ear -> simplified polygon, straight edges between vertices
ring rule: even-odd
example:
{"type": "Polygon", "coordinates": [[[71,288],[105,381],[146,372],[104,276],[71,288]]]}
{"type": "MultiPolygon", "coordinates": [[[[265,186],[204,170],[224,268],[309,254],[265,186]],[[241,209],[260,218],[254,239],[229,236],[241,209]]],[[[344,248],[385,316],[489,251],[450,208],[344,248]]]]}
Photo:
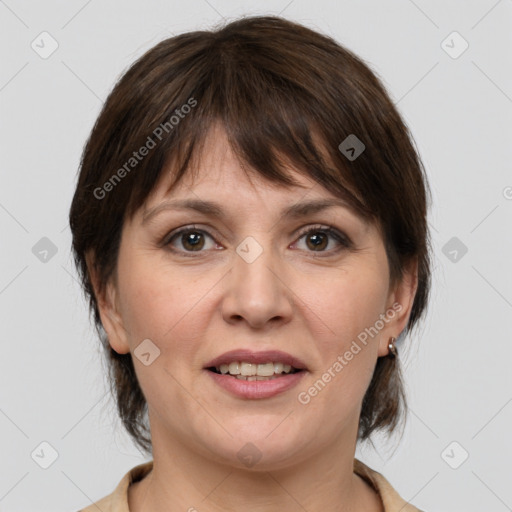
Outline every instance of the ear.
{"type": "Polygon", "coordinates": [[[384,314],[386,319],[385,326],[381,331],[381,336],[379,344],[378,357],[385,356],[389,353],[388,345],[390,336],[397,338],[407,325],[411,312],[418,285],[418,261],[415,257],[404,270],[404,274],[401,280],[390,291],[388,298],[386,310],[384,314]]]}
{"type": "Polygon", "coordinates": [[[102,325],[107,334],[110,346],[119,354],[124,354],[130,351],[127,334],[122,319],[116,299],[117,291],[116,286],[112,279],[109,279],[103,291],[100,294],[99,278],[93,253],[90,250],[86,255],[86,261],[89,274],[93,287],[100,315],[102,325]]]}

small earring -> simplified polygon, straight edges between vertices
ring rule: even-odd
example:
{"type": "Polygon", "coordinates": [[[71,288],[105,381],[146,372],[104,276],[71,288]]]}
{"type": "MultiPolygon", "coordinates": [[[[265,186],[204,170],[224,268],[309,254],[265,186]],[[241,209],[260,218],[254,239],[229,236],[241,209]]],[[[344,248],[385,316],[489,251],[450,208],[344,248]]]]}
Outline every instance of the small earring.
{"type": "Polygon", "coordinates": [[[388,347],[389,350],[388,357],[394,358],[398,356],[397,347],[396,349],[395,343],[396,339],[395,337],[391,337],[389,338],[388,347]]]}

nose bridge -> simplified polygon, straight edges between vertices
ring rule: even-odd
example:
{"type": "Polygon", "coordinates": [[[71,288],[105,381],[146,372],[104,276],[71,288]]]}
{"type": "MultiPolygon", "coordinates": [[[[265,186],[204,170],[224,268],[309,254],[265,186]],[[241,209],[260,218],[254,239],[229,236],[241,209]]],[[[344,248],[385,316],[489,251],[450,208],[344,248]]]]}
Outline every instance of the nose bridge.
{"type": "Polygon", "coordinates": [[[269,320],[276,317],[288,317],[292,311],[287,288],[283,283],[279,274],[280,263],[272,248],[268,237],[255,235],[246,237],[237,245],[231,274],[229,291],[224,301],[224,313],[228,318],[242,317],[253,326],[262,325],[269,320]]]}
{"type": "MultiPolygon", "coordinates": [[[[275,273],[270,270],[274,266],[278,265],[270,244],[269,238],[261,235],[248,236],[237,245],[236,250],[236,256],[234,259],[234,267],[236,283],[237,288],[244,287],[244,293],[248,291],[250,296],[263,294],[266,295],[273,294],[277,286],[275,273]]],[[[239,293],[243,290],[239,288],[239,293]]],[[[270,299],[267,295],[266,300],[270,299]]]]}

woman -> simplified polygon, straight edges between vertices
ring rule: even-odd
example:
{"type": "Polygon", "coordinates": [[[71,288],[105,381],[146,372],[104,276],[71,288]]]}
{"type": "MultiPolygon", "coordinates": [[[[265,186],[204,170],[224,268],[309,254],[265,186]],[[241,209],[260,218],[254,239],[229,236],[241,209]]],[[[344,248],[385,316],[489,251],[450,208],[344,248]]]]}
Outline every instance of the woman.
{"type": "Polygon", "coordinates": [[[153,459],[126,474],[113,493],[85,509],[140,512],[247,510],[256,511],[418,511],[398,495],[386,478],[355,458],[356,441],[368,440],[374,430],[394,431],[407,410],[395,340],[416,326],[426,307],[430,283],[430,247],[426,216],[428,183],[407,129],[377,78],[361,60],[330,38],[279,17],[249,17],[214,30],[188,33],[162,41],[138,60],[119,81],[106,102],[84,150],[78,182],[70,213],[74,256],[108,360],[119,414],[130,435],[153,459]]]}

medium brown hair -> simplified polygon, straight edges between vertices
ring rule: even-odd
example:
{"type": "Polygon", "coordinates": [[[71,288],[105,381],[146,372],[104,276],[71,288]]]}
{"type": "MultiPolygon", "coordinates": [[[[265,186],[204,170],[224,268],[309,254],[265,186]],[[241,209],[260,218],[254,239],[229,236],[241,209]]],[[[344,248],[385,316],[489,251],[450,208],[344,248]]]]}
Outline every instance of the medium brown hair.
{"type": "MultiPolygon", "coordinates": [[[[171,187],[195,167],[192,162],[199,157],[205,137],[214,122],[220,122],[238,159],[271,182],[287,185],[297,184],[285,170],[286,163],[346,201],[381,230],[389,263],[391,284],[400,280],[409,262],[418,261],[418,286],[405,333],[409,333],[421,317],[428,301],[430,285],[430,245],[427,218],[428,181],[408,130],[378,78],[362,60],[328,36],[277,16],[243,17],[211,31],[194,31],[163,40],[139,58],[121,77],[107,99],[84,148],[78,180],[69,215],[73,254],[86,298],[107,357],[111,387],[122,422],[136,443],[149,453],[151,448],[146,401],[136,377],[131,354],[119,354],[111,348],[101,322],[86,256],[91,253],[101,295],[115,272],[123,224],[143,205],[171,163],[173,172],[171,187]],[[356,159],[350,159],[338,147],[352,133],[366,146],[356,159]],[[135,159],[134,153],[145,145],[145,157],[135,159]]],[[[366,440],[375,429],[393,431],[407,409],[398,360],[380,356],[362,405],[357,439],[366,440]]]]}

